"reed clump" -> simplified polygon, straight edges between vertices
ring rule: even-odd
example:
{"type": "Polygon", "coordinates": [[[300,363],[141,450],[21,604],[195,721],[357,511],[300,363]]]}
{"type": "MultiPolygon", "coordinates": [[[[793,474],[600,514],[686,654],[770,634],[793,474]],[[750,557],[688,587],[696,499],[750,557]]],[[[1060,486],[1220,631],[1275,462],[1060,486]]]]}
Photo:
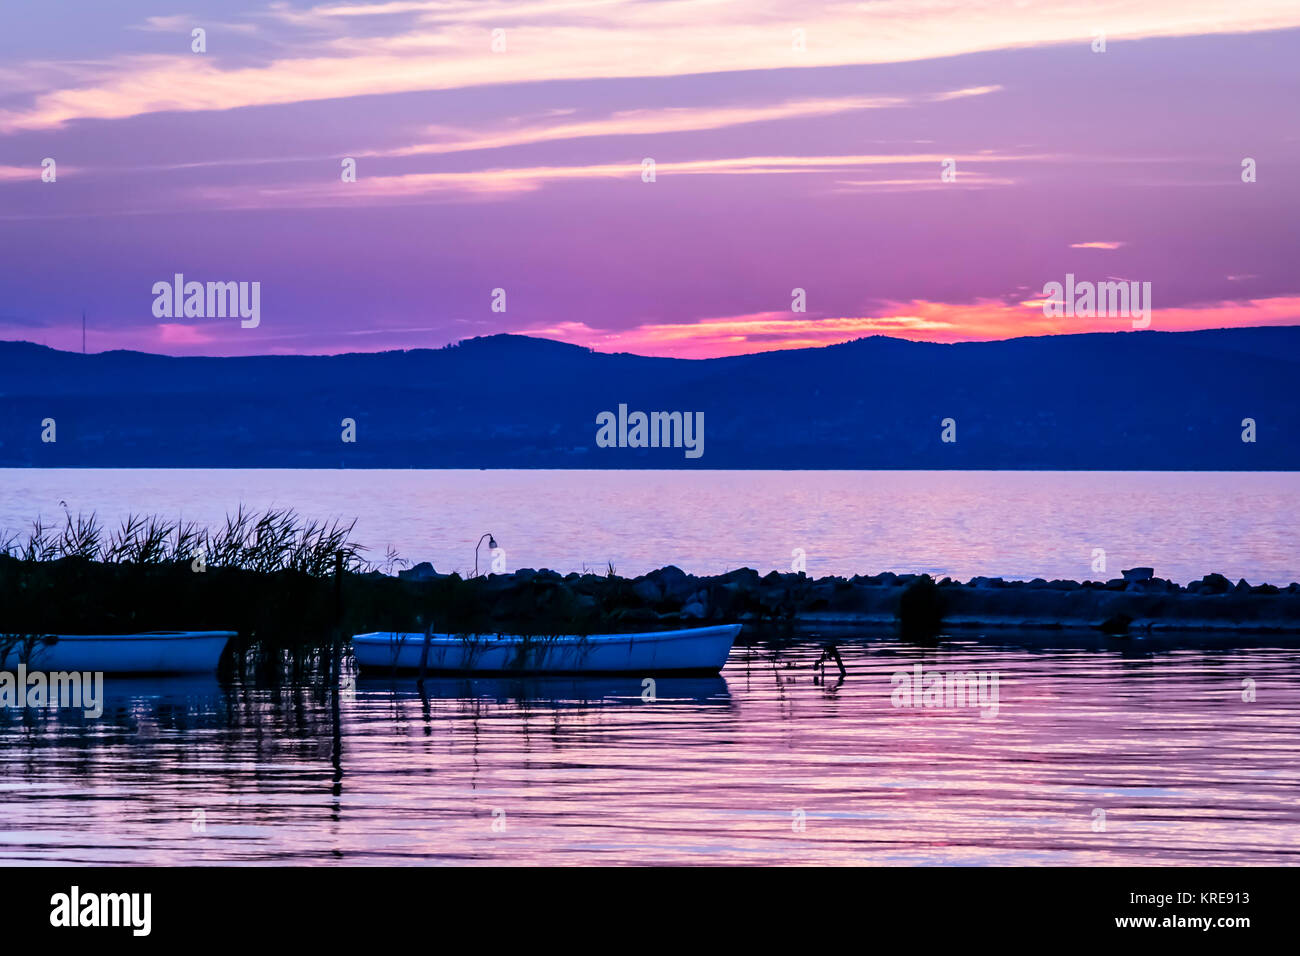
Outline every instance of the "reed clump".
{"type": "Polygon", "coordinates": [[[66,511],[63,525],[48,525],[39,516],[26,532],[0,532],[0,554],[30,563],[74,559],[110,564],[157,566],[185,562],[205,567],[238,569],[267,573],[284,570],[320,577],[334,573],[341,560],[344,570],[365,570],[367,566],[360,553],[366,549],[350,539],[356,522],[322,521],[305,518],[289,507],[256,512],[240,506],[233,516],[227,513],[223,527],[208,528],[191,521],[171,520],[157,516],[128,515],[117,528],[105,528],[96,513],[74,515],[66,511]]]}
{"type": "Polygon", "coordinates": [[[216,527],[152,516],[130,515],[115,527],[105,527],[96,514],[66,514],[61,525],[38,519],[23,533],[0,534],[0,635],[119,634],[158,630],[233,630],[239,635],[228,651],[236,669],[279,670],[288,661],[294,670],[330,665],[350,634],[376,630],[487,633],[499,631],[529,635],[590,632],[608,619],[603,603],[580,597],[548,576],[527,582],[485,577],[466,579],[454,574],[414,582],[391,575],[406,562],[391,550],[374,565],[363,557],[367,549],[352,538],[355,522],[306,520],[290,508],[257,512],[242,507],[216,527]]]}

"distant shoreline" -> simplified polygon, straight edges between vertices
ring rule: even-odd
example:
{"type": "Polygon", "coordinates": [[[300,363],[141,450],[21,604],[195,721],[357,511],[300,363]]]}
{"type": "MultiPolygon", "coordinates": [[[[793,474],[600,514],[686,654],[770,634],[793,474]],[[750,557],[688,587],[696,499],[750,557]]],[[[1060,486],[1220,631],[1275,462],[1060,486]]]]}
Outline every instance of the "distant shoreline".
{"type": "Polygon", "coordinates": [[[815,349],[772,351],[731,358],[680,360],[600,353],[549,340],[507,335],[467,340],[455,348],[316,356],[168,357],[130,352],[70,353],[0,341],[0,386],[8,410],[0,424],[0,465],[26,467],[345,468],[355,470],[420,468],[726,470],[829,470],[1300,471],[1300,408],[1293,385],[1300,374],[1300,325],[1211,330],[1086,333],[942,345],[875,336],[815,349]],[[696,423],[690,450],[676,445],[687,436],[675,430],[678,413],[696,423]],[[605,416],[624,406],[631,411],[613,436],[605,416]]]}
{"type": "Polygon", "coordinates": [[[377,631],[542,635],[641,632],[711,624],[737,623],[779,627],[848,625],[893,630],[905,638],[928,640],[943,634],[985,630],[1091,631],[1116,637],[1175,632],[1300,635],[1300,583],[1249,585],[1213,573],[1184,587],[1152,576],[1150,569],[1132,569],[1107,582],[1017,581],[978,577],[967,582],[888,572],[868,576],[808,578],[805,573],[767,573],[744,568],[713,576],[693,576],[671,565],[634,578],[525,569],[464,579],[457,574],[439,574],[427,562],[391,575],[376,570],[314,571],[211,566],[196,574],[190,561],[100,562],[77,556],[39,561],[0,555],[0,635],[128,633],[156,630],[233,630],[246,645],[266,641],[290,650],[339,646],[353,634],[377,631]]]}
{"type": "MultiPolygon", "coordinates": [[[[946,578],[936,582],[929,575],[885,573],[869,576],[808,578],[804,573],[769,572],[765,577],[748,567],[712,577],[689,575],[672,566],[624,581],[640,605],[629,601],[629,614],[641,622],[786,622],[802,625],[860,625],[926,631],[985,629],[1090,630],[1117,635],[1162,631],[1197,631],[1300,634],[1300,583],[1250,585],[1213,574],[1184,586],[1155,577],[1148,569],[1135,569],[1107,582],[1011,581],[977,576],[966,583],[946,578]]],[[[522,570],[510,575],[491,575],[492,587],[505,590],[541,579],[557,586],[592,588],[584,576],[522,570]]],[[[400,574],[415,581],[428,572],[425,565],[400,574]]]]}

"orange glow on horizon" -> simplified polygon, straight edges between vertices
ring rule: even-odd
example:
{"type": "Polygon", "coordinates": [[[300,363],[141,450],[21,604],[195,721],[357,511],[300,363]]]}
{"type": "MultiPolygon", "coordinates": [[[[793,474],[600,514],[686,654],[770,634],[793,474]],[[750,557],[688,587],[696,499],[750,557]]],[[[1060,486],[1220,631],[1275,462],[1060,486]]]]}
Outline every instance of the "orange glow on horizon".
{"type": "MultiPolygon", "coordinates": [[[[1011,302],[984,299],[971,303],[948,303],[923,300],[886,303],[880,315],[820,317],[771,312],[707,318],[681,323],[649,323],[622,330],[604,330],[576,320],[524,328],[500,329],[496,332],[552,339],[607,353],[624,352],[646,356],[697,359],[745,355],[771,351],[825,347],[875,335],[942,344],[1083,333],[1133,331],[1131,318],[1047,318],[1042,311],[1042,296],[1011,302]]],[[[307,354],[322,355],[437,347],[426,339],[430,329],[389,328],[367,348],[354,338],[324,340],[304,349],[301,341],[261,342],[255,351],[234,347],[248,341],[237,333],[217,326],[172,321],[96,332],[93,351],[131,349],[158,354],[187,355],[307,354]]],[[[1300,296],[1276,297],[1153,310],[1149,331],[1188,331],[1223,328],[1300,325],[1300,296]]],[[[80,325],[47,327],[38,342],[58,348],[76,348],[80,325]]],[[[0,323],[0,340],[35,340],[28,328],[0,323]]]]}
{"type": "MultiPolygon", "coordinates": [[[[559,340],[605,352],[629,352],[640,355],[699,359],[799,348],[822,347],[873,335],[883,335],[910,340],[946,343],[1008,339],[1017,337],[1134,330],[1130,319],[1106,317],[1085,318],[1047,317],[1042,312],[1042,297],[1012,303],[987,299],[969,303],[949,303],[920,300],[887,303],[881,315],[850,317],[803,317],[787,312],[769,312],[703,319],[688,323],[646,324],[623,330],[601,330],[576,321],[526,330],[521,333],[559,340]]],[[[1300,295],[1162,309],[1157,307],[1151,317],[1151,331],[1186,331],[1217,328],[1300,324],[1300,295]]]]}

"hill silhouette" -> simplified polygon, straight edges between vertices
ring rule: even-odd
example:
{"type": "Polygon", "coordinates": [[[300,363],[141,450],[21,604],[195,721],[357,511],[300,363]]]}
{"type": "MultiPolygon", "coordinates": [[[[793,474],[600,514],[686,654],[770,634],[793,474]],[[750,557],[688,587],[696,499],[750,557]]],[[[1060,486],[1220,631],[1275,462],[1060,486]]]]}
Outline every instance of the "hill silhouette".
{"type": "Polygon", "coordinates": [[[1294,470],[1300,467],[1300,326],[1180,332],[1095,333],[954,344],[919,343],[879,336],[828,347],[698,361],[600,353],[561,343],[510,334],[474,339],[443,349],[314,356],[172,357],[125,351],[83,355],[20,342],[0,342],[0,466],[196,467],[877,469],[881,468],[1294,470]],[[688,460],[679,448],[597,448],[596,415],[624,403],[629,410],[701,412],[705,415],[704,455],[688,460]],[[939,441],[944,418],[956,420],[956,443],[939,441]],[[1256,420],[1257,442],[1241,441],[1243,418],[1256,420]],[[42,420],[56,421],[57,442],[41,442],[42,420]],[[343,418],[355,419],[357,442],[341,441],[343,418]]]}

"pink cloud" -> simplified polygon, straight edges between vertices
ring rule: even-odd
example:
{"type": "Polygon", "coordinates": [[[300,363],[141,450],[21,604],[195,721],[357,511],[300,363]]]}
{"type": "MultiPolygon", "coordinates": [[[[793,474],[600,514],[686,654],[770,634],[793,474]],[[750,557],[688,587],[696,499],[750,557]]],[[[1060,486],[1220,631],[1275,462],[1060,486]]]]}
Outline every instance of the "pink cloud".
{"type": "MultiPolygon", "coordinates": [[[[1010,303],[987,299],[969,303],[949,303],[920,300],[886,303],[877,315],[849,317],[805,317],[787,312],[764,312],[670,324],[646,324],[625,330],[598,330],[580,322],[567,322],[530,330],[530,334],[561,340],[607,352],[624,351],[645,355],[686,358],[704,358],[785,349],[825,346],[877,334],[912,340],[937,342],[984,341],[1024,336],[1132,330],[1131,320],[1118,318],[1049,318],[1043,315],[1041,299],[1010,303]]],[[[1183,331],[1213,328],[1300,324],[1300,295],[1236,302],[1232,301],[1154,310],[1150,329],[1157,331],[1183,331]]]]}
{"type": "MultiPolygon", "coordinates": [[[[32,103],[0,112],[0,130],[53,128],[78,119],[117,119],[160,111],[219,110],[358,96],[562,80],[665,76],[916,61],[1003,49],[1088,42],[1099,25],[1115,40],[1273,30],[1300,27],[1300,8],[1291,0],[1255,0],[1226,12],[1217,0],[1152,0],[1144,5],[1118,0],[1023,0],[1015,5],[985,0],[883,0],[810,5],[761,0],[738,4],[675,0],[647,3],[612,0],[572,3],[481,4],[433,0],[427,4],[345,5],[293,10],[278,4],[245,18],[277,23],[277,48],[292,54],[228,68],[215,54],[133,55],[101,60],[31,61],[15,72],[41,78],[32,103]],[[491,28],[508,23],[505,52],[493,52],[489,40],[491,28]],[[370,22],[355,35],[339,35],[358,17],[370,22]],[[377,13],[421,14],[411,18],[375,21],[377,13]]],[[[181,26],[174,18],[151,18],[142,28],[181,26]]],[[[238,22],[222,28],[246,34],[238,22]]]]}
{"type": "Polygon", "coordinates": [[[214,341],[213,337],[196,327],[177,323],[159,323],[157,327],[158,331],[158,341],[166,346],[175,347],[189,347],[209,344],[214,341]]]}

